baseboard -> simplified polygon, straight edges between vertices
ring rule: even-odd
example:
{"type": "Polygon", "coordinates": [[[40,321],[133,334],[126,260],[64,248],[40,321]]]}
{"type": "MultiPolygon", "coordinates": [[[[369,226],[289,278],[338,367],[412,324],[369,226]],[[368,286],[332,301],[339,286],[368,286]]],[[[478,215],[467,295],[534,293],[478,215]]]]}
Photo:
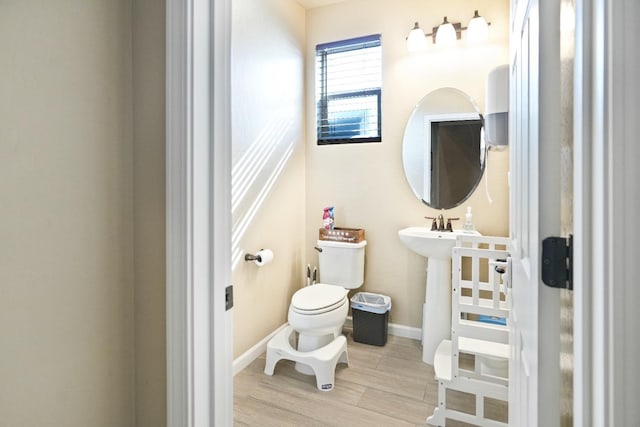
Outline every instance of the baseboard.
{"type": "Polygon", "coordinates": [[[234,376],[245,368],[264,353],[267,347],[268,341],[287,326],[288,326],[288,323],[285,323],[275,330],[233,361],[232,367],[234,376]]]}
{"type": "MultiPolygon", "coordinates": [[[[267,344],[270,339],[286,327],[289,323],[285,323],[260,341],[233,361],[232,367],[234,376],[245,368],[264,353],[266,350],[267,344]]],[[[388,323],[388,334],[417,340],[421,340],[422,335],[420,327],[418,328],[392,323],[388,323]]],[[[352,328],[352,318],[350,315],[345,322],[345,327],[352,328]]]]}
{"type": "Polygon", "coordinates": [[[388,326],[388,334],[391,335],[403,337],[412,339],[420,341],[422,340],[422,329],[420,328],[412,327],[404,325],[389,323],[388,326]]]}

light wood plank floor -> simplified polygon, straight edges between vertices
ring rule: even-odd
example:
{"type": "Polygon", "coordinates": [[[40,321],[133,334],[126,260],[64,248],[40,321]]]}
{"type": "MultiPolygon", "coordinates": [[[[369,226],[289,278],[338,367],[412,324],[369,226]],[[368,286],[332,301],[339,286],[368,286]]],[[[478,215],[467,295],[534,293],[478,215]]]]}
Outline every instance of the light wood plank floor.
{"type": "MultiPolygon", "coordinates": [[[[339,363],[336,372],[335,390],[328,392],[321,392],[316,388],[315,377],[301,374],[294,370],[293,362],[283,360],[278,363],[273,376],[265,375],[263,371],[265,364],[264,354],[234,377],[234,416],[235,426],[424,426],[426,417],[432,414],[437,401],[437,387],[432,366],[425,364],[421,361],[421,346],[419,341],[389,335],[387,343],[384,347],[374,346],[353,342],[350,330],[344,329],[348,340],[349,367],[339,363]]],[[[457,409],[472,413],[474,409],[474,396],[454,392],[446,394],[448,403],[457,409]]],[[[501,402],[493,402],[484,411],[492,414],[492,418],[506,421],[506,405],[501,402]]],[[[447,426],[467,426],[467,424],[450,421],[447,426]]]]}

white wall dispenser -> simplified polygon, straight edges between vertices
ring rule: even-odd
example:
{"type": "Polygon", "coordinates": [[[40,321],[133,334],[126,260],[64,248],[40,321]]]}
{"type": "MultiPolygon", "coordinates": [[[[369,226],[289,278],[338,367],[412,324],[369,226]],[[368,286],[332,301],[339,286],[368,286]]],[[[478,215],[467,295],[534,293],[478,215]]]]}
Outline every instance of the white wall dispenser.
{"type": "Polygon", "coordinates": [[[508,120],[509,98],[509,66],[505,64],[492,69],[489,73],[486,80],[485,97],[484,133],[486,145],[490,149],[500,151],[505,149],[508,144],[508,120]]]}

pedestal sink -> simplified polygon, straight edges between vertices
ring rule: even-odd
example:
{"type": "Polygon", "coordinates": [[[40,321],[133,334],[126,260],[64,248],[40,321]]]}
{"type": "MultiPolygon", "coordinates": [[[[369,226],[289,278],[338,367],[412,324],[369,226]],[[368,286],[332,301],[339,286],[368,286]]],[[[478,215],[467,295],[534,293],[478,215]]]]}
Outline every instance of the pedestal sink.
{"type": "Polygon", "coordinates": [[[427,258],[427,272],[425,301],[423,305],[422,332],[423,356],[423,362],[433,365],[435,350],[443,339],[450,339],[451,321],[451,251],[455,244],[457,237],[462,234],[480,236],[479,232],[458,230],[450,231],[433,231],[428,227],[407,227],[398,232],[400,240],[412,251],[427,258]]]}

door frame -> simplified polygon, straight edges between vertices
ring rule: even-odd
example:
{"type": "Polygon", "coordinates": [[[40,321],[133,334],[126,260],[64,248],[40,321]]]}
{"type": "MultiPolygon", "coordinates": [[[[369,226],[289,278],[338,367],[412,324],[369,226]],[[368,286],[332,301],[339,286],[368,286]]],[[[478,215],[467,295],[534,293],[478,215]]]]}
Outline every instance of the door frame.
{"type": "MultiPolygon", "coordinates": [[[[233,420],[232,343],[231,311],[224,311],[224,290],[230,283],[230,211],[228,205],[230,174],[230,96],[229,92],[230,0],[168,0],[166,29],[167,57],[167,176],[167,426],[231,425],[233,420]]],[[[640,351],[640,338],[632,325],[640,287],[635,286],[636,264],[640,256],[638,216],[640,201],[629,194],[639,194],[640,168],[618,167],[626,160],[640,158],[634,139],[640,132],[640,120],[623,120],[640,109],[637,76],[640,71],[640,59],[632,37],[635,1],[592,0],[576,2],[576,51],[574,149],[575,310],[574,325],[574,425],[626,425],[640,418],[640,405],[633,404],[640,378],[640,371],[630,364],[640,351]]]]}
{"type": "Polygon", "coordinates": [[[640,170],[637,166],[640,153],[636,140],[640,130],[637,114],[640,109],[640,87],[637,76],[640,72],[640,53],[634,43],[635,19],[640,10],[637,0],[591,0],[576,2],[576,52],[574,122],[575,242],[574,301],[574,424],[598,426],[619,425],[633,425],[640,416],[637,397],[640,392],[640,372],[635,361],[640,350],[640,340],[635,319],[640,292],[637,282],[637,261],[640,256],[638,217],[640,206],[640,170]]]}
{"type": "Polygon", "coordinates": [[[230,237],[231,232],[230,185],[231,158],[230,129],[230,0],[168,0],[166,27],[166,108],[167,134],[166,138],[167,294],[167,423],[168,427],[233,425],[232,330],[232,311],[225,308],[225,288],[231,284],[230,237]]]}

